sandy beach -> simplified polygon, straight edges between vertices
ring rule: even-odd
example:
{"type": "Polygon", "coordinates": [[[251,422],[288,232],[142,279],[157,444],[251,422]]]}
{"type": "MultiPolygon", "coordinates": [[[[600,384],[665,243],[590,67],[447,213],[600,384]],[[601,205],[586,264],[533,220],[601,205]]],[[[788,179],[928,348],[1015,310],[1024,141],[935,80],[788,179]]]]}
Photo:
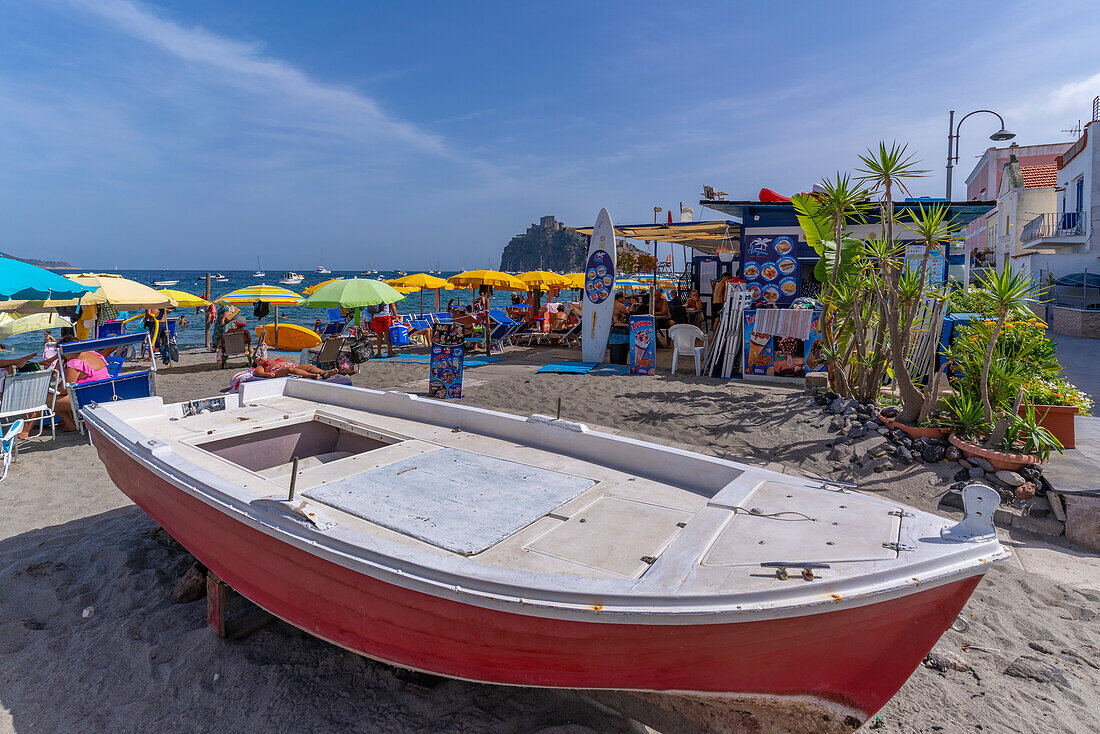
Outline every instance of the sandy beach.
{"type": "MultiPolygon", "coordinates": [[[[53,441],[28,441],[0,490],[7,508],[0,516],[0,732],[106,731],[535,732],[643,731],[640,727],[574,693],[489,686],[449,681],[428,690],[399,680],[387,666],[353,655],[277,621],[242,640],[221,640],[205,625],[205,602],[172,604],[172,588],[193,562],[189,555],[150,536],[156,526],[114,487],[85,438],[69,433],[53,441]]],[[[1014,530],[1001,536],[1018,554],[991,569],[963,612],[970,630],[946,633],[937,646],[945,671],[922,665],[867,729],[886,732],[971,732],[1093,731],[1100,704],[1100,578],[1096,555],[1014,530]]],[[[860,488],[935,512],[954,471],[949,464],[915,465],[866,477],[849,467],[839,474],[822,447],[834,439],[825,416],[808,397],[791,388],[719,381],[660,370],[655,378],[534,374],[539,364],[577,356],[565,351],[511,349],[505,361],[466,372],[464,403],[522,414],[555,412],[560,397],[562,417],[738,460],[775,465],[790,473],[848,479],[860,488]]],[[[218,370],[208,354],[188,354],[180,365],[157,374],[158,393],[167,401],[209,396],[227,386],[232,370],[218,370]]],[[[427,366],[373,362],[352,380],[357,386],[427,392],[427,366]]]]}

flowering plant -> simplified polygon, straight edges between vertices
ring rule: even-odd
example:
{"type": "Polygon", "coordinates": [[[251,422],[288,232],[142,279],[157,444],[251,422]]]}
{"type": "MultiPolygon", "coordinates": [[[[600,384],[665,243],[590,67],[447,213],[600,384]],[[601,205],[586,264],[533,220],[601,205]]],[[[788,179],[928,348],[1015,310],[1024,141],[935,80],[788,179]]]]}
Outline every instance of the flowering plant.
{"type": "Polygon", "coordinates": [[[1092,400],[1090,396],[1062,378],[1056,378],[1036,377],[1025,384],[1024,388],[1028,402],[1037,405],[1071,406],[1077,408],[1079,415],[1090,415],[1092,404],[1092,400]]]}

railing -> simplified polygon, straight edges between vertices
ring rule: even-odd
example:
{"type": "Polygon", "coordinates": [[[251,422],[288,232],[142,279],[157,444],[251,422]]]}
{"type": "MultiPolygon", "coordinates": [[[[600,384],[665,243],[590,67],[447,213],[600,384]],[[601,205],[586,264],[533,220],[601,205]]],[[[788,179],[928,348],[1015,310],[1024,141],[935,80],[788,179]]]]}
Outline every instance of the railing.
{"type": "Polygon", "coordinates": [[[1061,214],[1055,213],[1042,214],[1026,224],[1022,229],[1020,239],[1024,243],[1046,238],[1082,235],[1085,233],[1085,219],[1079,212],[1066,212],[1061,214]]]}

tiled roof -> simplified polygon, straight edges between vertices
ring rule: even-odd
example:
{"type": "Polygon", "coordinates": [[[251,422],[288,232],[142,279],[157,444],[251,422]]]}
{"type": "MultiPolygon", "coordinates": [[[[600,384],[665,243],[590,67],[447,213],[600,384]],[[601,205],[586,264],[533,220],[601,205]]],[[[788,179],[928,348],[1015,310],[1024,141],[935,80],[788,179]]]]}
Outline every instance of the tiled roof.
{"type": "Polygon", "coordinates": [[[1048,165],[1026,166],[1021,167],[1021,172],[1024,180],[1025,188],[1030,189],[1036,188],[1053,187],[1057,185],[1057,167],[1052,164],[1048,165]]]}

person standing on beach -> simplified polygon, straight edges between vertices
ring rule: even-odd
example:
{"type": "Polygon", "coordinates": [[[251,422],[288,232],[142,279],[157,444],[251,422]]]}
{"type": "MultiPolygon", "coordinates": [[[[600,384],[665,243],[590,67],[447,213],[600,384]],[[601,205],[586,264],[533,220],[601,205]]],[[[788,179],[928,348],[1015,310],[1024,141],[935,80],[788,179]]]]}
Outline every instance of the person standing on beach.
{"type": "Polygon", "coordinates": [[[725,302],[726,295],[727,283],[730,277],[729,273],[723,273],[713,285],[712,302],[712,321],[715,328],[719,322],[722,308],[725,302]]]}

